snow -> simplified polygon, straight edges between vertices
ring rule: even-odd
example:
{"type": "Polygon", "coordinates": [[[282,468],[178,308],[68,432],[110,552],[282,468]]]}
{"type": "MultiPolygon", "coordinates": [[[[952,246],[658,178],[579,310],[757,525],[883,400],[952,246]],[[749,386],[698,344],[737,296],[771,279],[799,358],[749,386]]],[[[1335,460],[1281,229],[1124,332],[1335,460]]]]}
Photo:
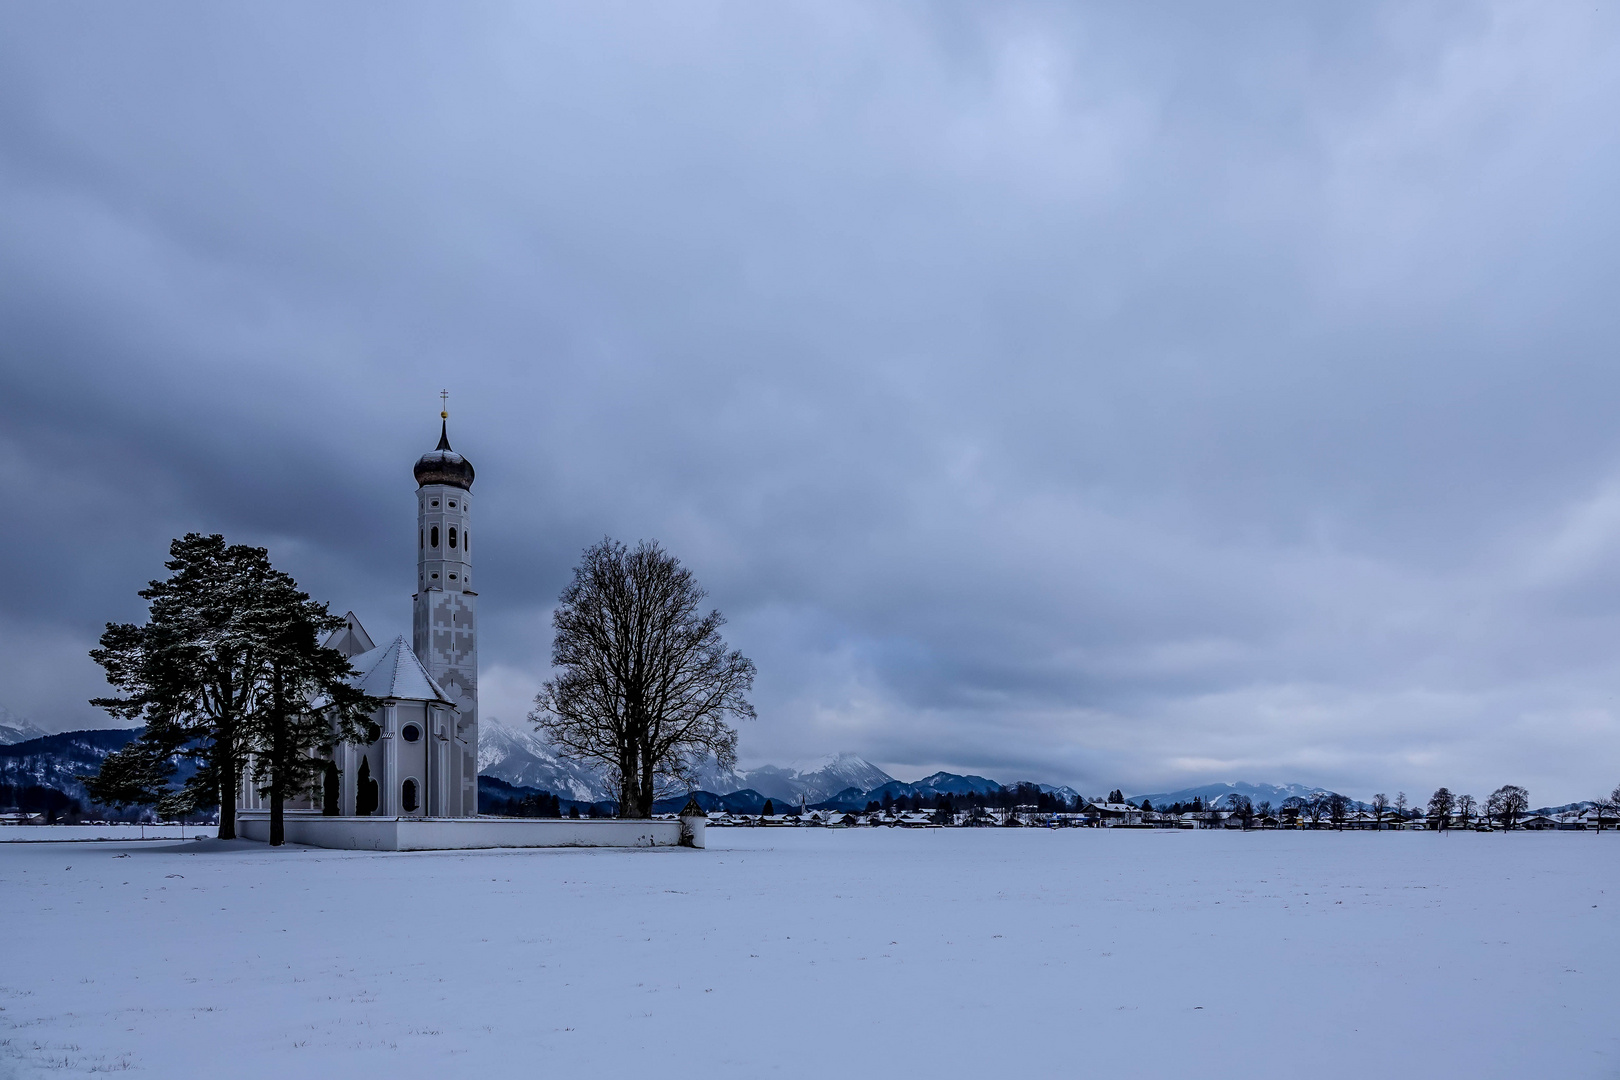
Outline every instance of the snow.
{"type": "Polygon", "coordinates": [[[407,700],[439,701],[448,704],[455,703],[426,671],[401,634],[387,644],[351,658],[350,664],[359,675],[352,682],[363,692],[374,697],[407,700]]]}
{"type": "Polygon", "coordinates": [[[478,768],[479,774],[496,777],[514,785],[534,787],[564,797],[587,802],[615,797],[615,793],[604,780],[600,771],[575,761],[558,756],[532,726],[514,727],[493,716],[484,716],[479,723],[478,768]]]}
{"type": "Polygon", "coordinates": [[[1347,1077],[1392,1075],[1613,1077],[1620,1069],[1620,1026],[1614,1023],[1613,973],[1620,968],[1620,839],[1610,834],[1259,833],[1108,830],[714,829],[709,850],[345,853],[220,842],[0,845],[0,887],[11,930],[0,975],[0,1076],[69,1076],[127,1067],[153,1077],[214,1075],[225,1058],[232,1077],[377,1075],[435,1077],[539,1071],[564,1078],[600,1073],[727,1077],[919,1074],[1347,1077]]]}
{"type": "Polygon", "coordinates": [[[213,836],[218,827],[210,824],[145,824],[108,823],[100,825],[0,826],[0,843],[56,843],[65,841],[186,839],[213,836]]]}

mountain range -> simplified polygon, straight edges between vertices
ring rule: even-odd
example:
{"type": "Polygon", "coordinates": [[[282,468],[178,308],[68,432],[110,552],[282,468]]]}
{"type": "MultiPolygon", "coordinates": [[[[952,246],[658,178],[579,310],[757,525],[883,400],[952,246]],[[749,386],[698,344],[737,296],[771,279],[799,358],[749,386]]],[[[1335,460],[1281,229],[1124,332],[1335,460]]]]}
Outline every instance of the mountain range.
{"type": "Polygon", "coordinates": [[[91,805],[83,784],[76,776],[96,773],[107,755],[125,746],[134,739],[139,729],[98,729],[49,735],[0,746],[0,806],[16,806],[31,812],[66,811],[76,803],[82,811],[91,805]]]}
{"type": "Polygon", "coordinates": [[[1221,808],[1230,802],[1233,796],[1245,795],[1256,805],[1267,800],[1275,807],[1279,807],[1289,798],[1307,799],[1316,794],[1333,794],[1321,788],[1310,788],[1297,784],[1279,786],[1238,782],[1234,783],[1214,783],[1167,792],[1128,796],[1128,801],[1139,807],[1144,800],[1156,807],[1167,806],[1179,802],[1184,804],[1191,803],[1196,796],[1206,806],[1221,808]]]}
{"type": "MultiPolygon", "coordinates": [[[[856,754],[843,753],[788,766],[766,765],[751,769],[720,768],[712,759],[698,772],[694,786],[706,808],[757,813],[768,798],[780,809],[801,805],[838,810],[858,810],[887,798],[994,793],[1011,787],[979,775],[938,772],[914,782],[900,781],[856,754]]],[[[106,755],[132,741],[139,729],[97,729],[45,735],[34,725],[0,706],[0,805],[62,810],[74,802],[90,809],[83,784],[75,777],[95,772],[106,755]]],[[[600,806],[617,798],[600,770],[561,757],[537,733],[487,717],[480,722],[479,773],[501,782],[500,797],[520,797],[526,793],[548,792],[572,804],[600,806]]],[[[1297,784],[1276,786],[1233,781],[1128,797],[1137,806],[1145,800],[1158,807],[1201,799],[1205,806],[1224,807],[1237,795],[1279,807],[1286,801],[1329,792],[1297,784]]],[[[1041,784],[1036,787],[1071,802],[1078,796],[1074,788],[1041,784]]],[[[662,809],[677,809],[687,794],[671,791],[656,804],[662,809]]],[[[189,762],[181,767],[182,778],[191,771],[189,762]]]]}
{"type": "Polygon", "coordinates": [[[10,745],[27,741],[47,735],[45,731],[27,719],[12,712],[4,706],[0,706],[0,746],[10,745]]]}
{"type": "MultiPolygon", "coordinates": [[[[479,720],[479,774],[492,776],[516,787],[531,787],[582,803],[615,799],[617,795],[600,771],[559,757],[534,729],[516,727],[491,716],[479,720]]],[[[783,804],[817,803],[851,787],[865,792],[896,781],[885,772],[858,756],[846,753],[784,767],[769,765],[750,770],[724,769],[711,759],[697,770],[695,789],[721,795],[750,790],[783,804]]]]}

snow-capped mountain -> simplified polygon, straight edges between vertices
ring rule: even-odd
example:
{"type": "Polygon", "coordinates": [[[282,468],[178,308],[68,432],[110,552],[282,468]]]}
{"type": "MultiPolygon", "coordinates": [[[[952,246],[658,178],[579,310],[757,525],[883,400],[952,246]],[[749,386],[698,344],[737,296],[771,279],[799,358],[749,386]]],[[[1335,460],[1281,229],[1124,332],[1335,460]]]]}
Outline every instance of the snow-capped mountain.
{"type": "Polygon", "coordinates": [[[1291,798],[1307,799],[1316,794],[1331,794],[1320,788],[1311,788],[1298,784],[1290,784],[1283,786],[1240,782],[1209,784],[1171,792],[1130,796],[1130,801],[1136,805],[1146,798],[1155,806],[1172,804],[1176,802],[1189,803],[1197,796],[1207,806],[1222,806],[1234,795],[1245,795],[1254,803],[1270,801],[1274,807],[1281,807],[1285,801],[1291,798]]]}
{"type": "MultiPolygon", "coordinates": [[[[599,771],[560,757],[536,730],[511,725],[491,716],[480,720],[478,764],[480,774],[495,777],[512,785],[549,791],[562,797],[584,801],[612,799],[617,795],[599,771]]],[[[815,803],[851,786],[867,790],[891,781],[889,775],[856,755],[845,753],[785,768],[769,765],[745,771],[720,767],[712,758],[697,767],[695,788],[720,796],[752,789],[766,797],[796,805],[800,800],[815,803]]]]}
{"type": "Polygon", "coordinates": [[[0,745],[10,745],[45,736],[48,733],[27,719],[12,712],[4,706],[0,706],[0,745]]]}
{"type": "MultiPolygon", "coordinates": [[[[892,777],[859,756],[849,753],[841,753],[821,759],[784,768],[769,765],[737,773],[738,783],[731,791],[751,788],[770,798],[797,803],[801,798],[808,803],[817,803],[849,788],[859,788],[864,791],[892,782],[892,777]]],[[[716,789],[708,789],[720,795],[729,792],[716,789]]]]}
{"type": "Polygon", "coordinates": [[[526,725],[518,727],[487,715],[479,720],[478,770],[481,774],[495,777],[515,786],[536,788],[567,798],[588,802],[616,798],[599,771],[561,757],[554,752],[541,735],[526,725]]]}

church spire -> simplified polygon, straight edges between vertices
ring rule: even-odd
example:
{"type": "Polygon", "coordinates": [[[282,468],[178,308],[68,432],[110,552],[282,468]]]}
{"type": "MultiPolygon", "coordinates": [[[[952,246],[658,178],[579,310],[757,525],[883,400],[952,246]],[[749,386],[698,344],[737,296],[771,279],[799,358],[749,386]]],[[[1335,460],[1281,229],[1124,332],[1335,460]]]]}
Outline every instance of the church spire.
{"type": "Polygon", "coordinates": [[[419,486],[438,484],[451,485],[467,490],[471,487],[475,475],[472,465],[461,455],[454,452],[449,443],[447,425],[448,412],[447,405],[448,391],[441,392],[441,434],[436,448],[423,455],[417,462],[414,471],[419,486]]]}
{"type": "Polygon", "coordinates": [[[436,448],[439,451],[450,451],[451,447],[448,441],[447,432],[447,422],[448,414],[447,407],[448,389],[442,389],[440,394],[441,400],[441,437],[436,448]]]}

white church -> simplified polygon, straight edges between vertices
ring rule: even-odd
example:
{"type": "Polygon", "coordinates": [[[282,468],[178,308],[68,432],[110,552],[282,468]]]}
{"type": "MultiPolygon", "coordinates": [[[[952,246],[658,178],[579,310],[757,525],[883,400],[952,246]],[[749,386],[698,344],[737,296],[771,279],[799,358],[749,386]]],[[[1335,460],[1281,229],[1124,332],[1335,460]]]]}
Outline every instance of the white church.
{"type": "MultiPolygon", "coordinates": [[[[473,579],[470,534],[471,488],[476,475],[470,461],[450,448],[446,412],[442,412],[438,446],[415,463],[418,547],[411,645],[401,635],[378,647],[353,612],[325,644],[349,657],[357,686],[385,703],[371,717],[381,733],[372,744],[339,743],[321,801],[287,802],[285,816],[287,841],[317,846],[387,850],[515,846],[704,846],[701,814],[676,820],[583,820],[480,818],[477,811],[478,702],[476,593],[473,579]]],[[[253,840],[268,840],[268,803],[246,777],[238,796],[238,834],[253,840]]]]}

